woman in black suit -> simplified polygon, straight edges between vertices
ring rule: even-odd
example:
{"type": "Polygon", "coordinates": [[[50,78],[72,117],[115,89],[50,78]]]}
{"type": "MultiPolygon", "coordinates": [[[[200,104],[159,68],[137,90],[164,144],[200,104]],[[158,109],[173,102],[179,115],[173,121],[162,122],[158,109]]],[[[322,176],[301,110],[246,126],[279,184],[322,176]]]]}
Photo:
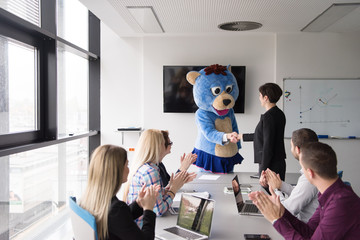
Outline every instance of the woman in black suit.
{"type": "Polygon", "coordinates": [[[275,105],[282,95],[282,90],[276,83],[267,83],[259,87],[259,99],[262,107],[266,109],[265,113],[261,115],[260,120],[253,134],[239,134],[239,138],[245,141],[254,141],[254,159],[255,163],[259,163],[259,175],[268,168],[279,174],[281,179],[285,181],[286,164],[285,160],[286,156],[284,144],[284,132],[286,120],[284,113],[275,105]]]}

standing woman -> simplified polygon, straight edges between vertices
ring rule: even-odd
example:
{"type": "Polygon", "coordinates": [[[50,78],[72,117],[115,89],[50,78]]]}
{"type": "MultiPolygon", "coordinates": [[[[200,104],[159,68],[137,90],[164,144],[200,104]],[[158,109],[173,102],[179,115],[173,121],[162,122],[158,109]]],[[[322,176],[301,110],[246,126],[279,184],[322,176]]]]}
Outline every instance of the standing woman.
{"type": "Polygon", "coordinates": [[[277,173],[279,173],[280,177],[283,181],[285,180],[286,164],[285,160],[286,156],[284,144],[284,132],[286,120],[284,113],[276,106],[276,104],[282,95],[282,90],[276,83],[267,83],[259,87],[259,98],[261,105],[267,111],[261,115],[260,120],[253,134],[239,134],[239,138],[245,141],[254,141],[254,159],[255,163],[259,163],[259,175],[268,168],[277,173]]]}
{"type": "Polygon", "coordinates": [[[89,169],[89,174],[87,186],[83,194],[79,205],[88,211],[95,217],[96,221],[98,235],[100,240],[104,240],[113,239],[117,240],[122,239],[154,239],[155,233],[155,224],[156,216],[152,209],[155,203],[158,194],[159,186],[154,185],[146,189],[143,187],[140,191],[137,199],[128,206],[125,202],[118,200],[116,194],[120,189],[122,183],[126,182],[129,172],[127,156],[127,152],[123,148],[112,145],[103,145],[95,149],[91,157],[89,169]],[[143,226],[141,230],[135,223],[134,220],[142,215],[143,217],[143,226]]]}
{"type": "MultiPolygon", "coordinates": [[[[128,181],[124,193],[124,200],[125,198],[128,204],[138,198],[139,190],[145,186],[147,187],[156,184],[161,186],[155,205],[153,209],[157,216],[163,215],[169,208],[172,204],[176,193],[182,186],[192,178],[192,175],[184,171],[179,172],[174,177],[173,173],[167,186],[162,183],[159,166],[158,166],[166,155],[170,152],[169,145],[166,145],[162,132],[156,129],[148,129],[143,132],[140,137],[136,147],[134,159],[131,167],[129,180],[128,181]]],[[[141,217],[135,220],[140,228],[143,224],[143,219],[141,217]]]]}

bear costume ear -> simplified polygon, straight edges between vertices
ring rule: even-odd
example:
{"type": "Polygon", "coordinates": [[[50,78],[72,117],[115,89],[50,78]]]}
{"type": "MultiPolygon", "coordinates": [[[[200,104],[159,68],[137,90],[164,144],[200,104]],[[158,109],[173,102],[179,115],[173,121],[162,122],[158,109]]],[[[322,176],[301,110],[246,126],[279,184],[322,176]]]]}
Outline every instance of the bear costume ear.
{"type": "Polygon", "coordinates": [[[201,75],[200,73],[195,71],[190,71],[192,72],[187,73],[186,78],[189,83],[193,85],[194,85],[197,77],[201,75]]]}
{"type": "Polygon", "coordinates": [[[230,64],[227,66],[227,69],[230,73],[231,71],[231,65],[230,64]]]}

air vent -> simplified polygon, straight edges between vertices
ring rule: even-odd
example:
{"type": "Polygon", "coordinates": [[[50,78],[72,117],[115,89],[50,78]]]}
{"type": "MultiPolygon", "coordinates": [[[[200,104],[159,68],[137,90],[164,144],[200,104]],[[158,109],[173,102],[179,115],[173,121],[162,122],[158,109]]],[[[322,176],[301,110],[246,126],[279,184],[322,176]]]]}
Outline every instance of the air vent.
{"type": "Polygon", "coordinates": [[[229,31],[245,31],[257,29],[263,26],[262,25],[262,24],[256,22],[246,21],[237,21],[235,22],[224,23],[219,25],[218,24],[218,28],[229,31]]]}

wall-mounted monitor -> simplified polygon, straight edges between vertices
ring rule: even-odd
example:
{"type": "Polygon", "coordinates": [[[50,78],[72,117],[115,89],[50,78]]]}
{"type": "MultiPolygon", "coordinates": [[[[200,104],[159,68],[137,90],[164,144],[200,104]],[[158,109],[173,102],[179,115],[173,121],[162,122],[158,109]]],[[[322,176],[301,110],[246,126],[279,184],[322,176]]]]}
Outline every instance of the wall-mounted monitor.
{"type": "MultiPolygon", "coordinates": [[[[165,113],[194,113],[198,109],[193,98],[193,87],[186,79],[186,74],[191,71],[199,71],[208,66],[163,66],[163,108],[165,113]]],[[[239,96],[235,104],[234,108],[235,113],[244,113],[245,99],[245,82],[246,66],[231,66],[231,71],[237,80],[237,82],[239,89],[239,96]]]]}

